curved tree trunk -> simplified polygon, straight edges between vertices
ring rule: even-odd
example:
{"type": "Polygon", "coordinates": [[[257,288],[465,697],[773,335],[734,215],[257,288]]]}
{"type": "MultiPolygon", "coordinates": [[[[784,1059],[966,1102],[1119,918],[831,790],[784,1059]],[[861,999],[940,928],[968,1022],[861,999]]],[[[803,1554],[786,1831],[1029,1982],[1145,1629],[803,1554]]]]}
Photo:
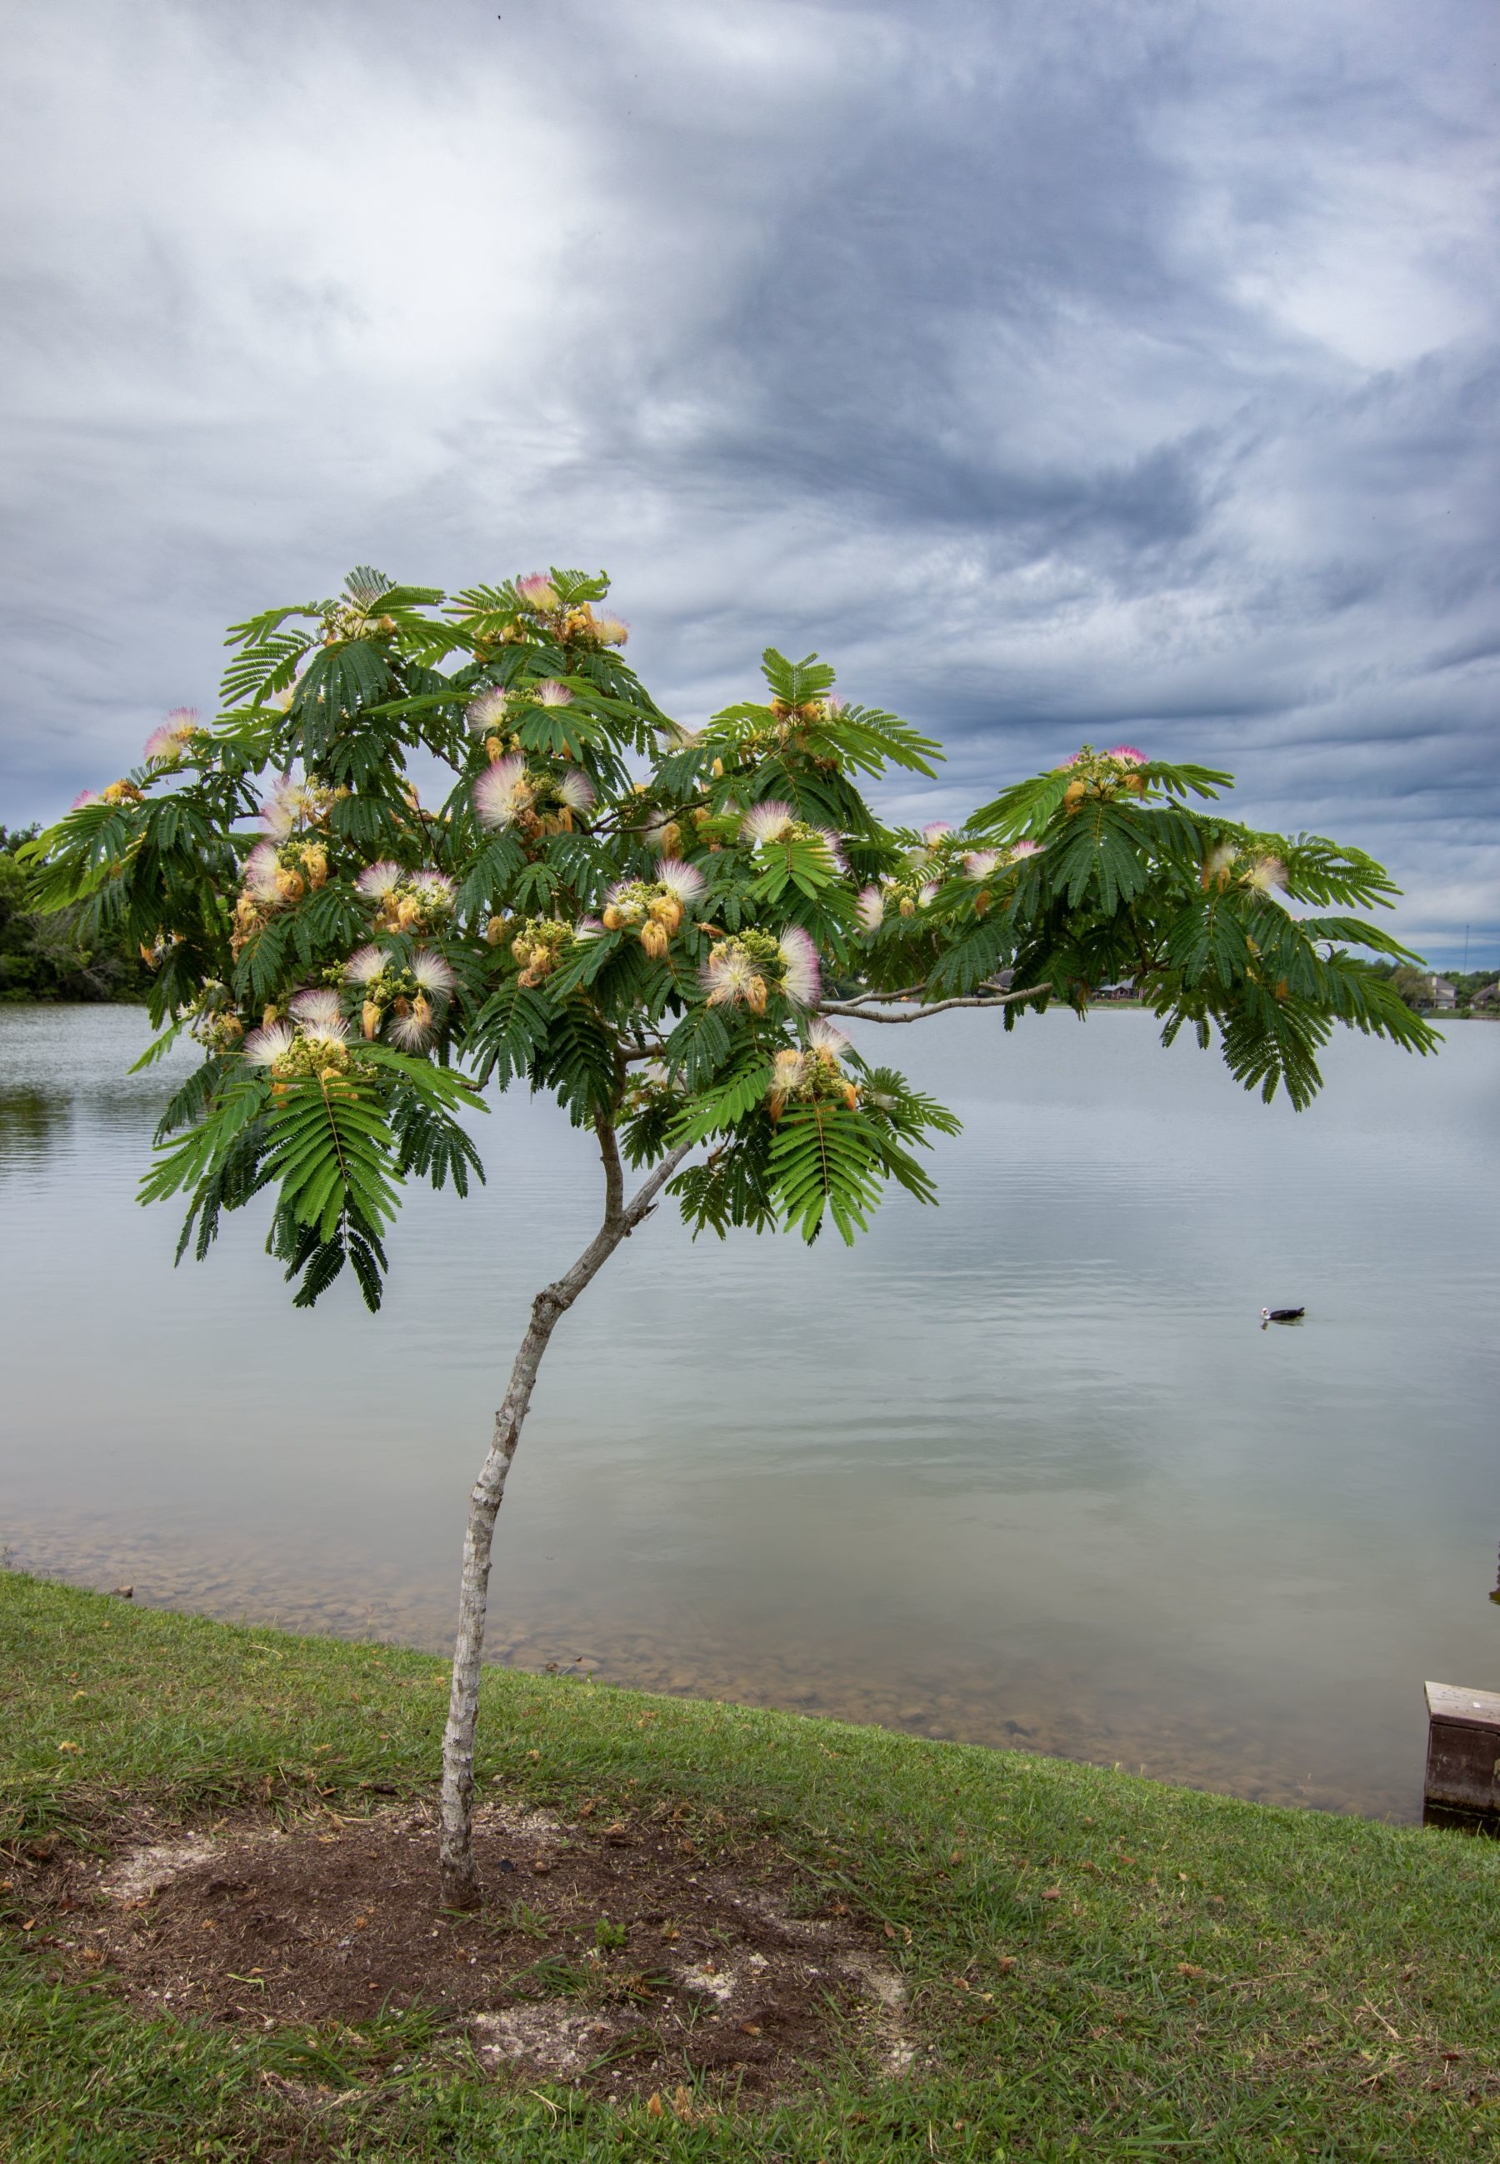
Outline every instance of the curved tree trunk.
{"type": "Polygon", "coordinates": [[[606,1211],[600,1230],[569,1271],[537,1294],[504,1399],[496,1414],[492,1442],[471,1495],[464,1545],[459,1614],[442,1761],[440,1872],[444,1905],[459,1909],[475,1909],[482,1897],[472,1856],[473,1755],[494,1526],[543,1355],[557,1323],[620,1244],[642,1220],[692,1144],[683,1144],[658,1163],[629,1202],[624,1199],[623,1172],[613,1123],[601,1118],[597,1125],[606,1178],[606,1211]]]}

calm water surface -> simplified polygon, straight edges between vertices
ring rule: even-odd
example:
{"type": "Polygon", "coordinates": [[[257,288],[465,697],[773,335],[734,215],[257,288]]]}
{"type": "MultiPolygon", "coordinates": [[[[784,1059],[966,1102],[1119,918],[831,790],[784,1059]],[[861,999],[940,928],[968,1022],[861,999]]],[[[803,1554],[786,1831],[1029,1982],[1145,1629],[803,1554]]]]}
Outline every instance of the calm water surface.
{"type": "MultiPolygon", "coordinates": [[[[1326,1096],[1305,1116],[1247,1098],[1192,1045],[1164,1054],[1141,1013],[1034,1019],[1006,1038],[996,1017],[971,1012],[879,1034],[880,1050],[959,1108],[966,1131],[936,1151],[942,1209],[891,1200],[858,1250],[780,1240],[699,1241],[660,1214],[625,1249],[556,1336],[501,1519],[491,1648],[522,1665],[580,1664],[621,1682],[812,1709],[980,1742],[1014,1743],[1265,1798],[1411,1818],[1420,1806],[1424,1677],[1494,1687],[1500,1664],[1497,1546],[1495,1177],[1500,1027],[1462,1023],[1425,1063],[1355,1038],[1331,1048],[1326,1096]],[[1260,1306],[1307,1303],[1304,1327],[1261,1331],[1260,1306]]],[[[585,1243],[599,1204],[592,1151],[547,1104],[507,1098],[478,1123],[490,1184],[469,1202],[419,1196],[396,1239],[393,1286],[378,1322],[341,1286],[311,1315],[295,1313],[253,1226],[235,1222],[208,1265],[171,1268],[177,1219],[132,1199],[168,1074],[124,1075],[145,1031],[136,1010],[0,1008],[0,1308],[6,1335],[0,1534],[13,1562],[175,1606],[441,1646],[450,1628],[463,1507],[530,1295],[585,1243]]]]}

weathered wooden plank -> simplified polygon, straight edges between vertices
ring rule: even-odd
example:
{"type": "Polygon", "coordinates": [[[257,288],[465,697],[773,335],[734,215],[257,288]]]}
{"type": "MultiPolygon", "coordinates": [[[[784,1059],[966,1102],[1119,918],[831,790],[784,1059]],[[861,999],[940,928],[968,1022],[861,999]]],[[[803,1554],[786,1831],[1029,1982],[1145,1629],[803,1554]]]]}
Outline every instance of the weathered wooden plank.
{"type": "Polygon", "coordinates": [[[1500,1817],[1500,1694],[1428,1682],[1426,1688],[1429,1717],[1429,1741],[1424,1797],[1426,1807],[1500,1817]]]}

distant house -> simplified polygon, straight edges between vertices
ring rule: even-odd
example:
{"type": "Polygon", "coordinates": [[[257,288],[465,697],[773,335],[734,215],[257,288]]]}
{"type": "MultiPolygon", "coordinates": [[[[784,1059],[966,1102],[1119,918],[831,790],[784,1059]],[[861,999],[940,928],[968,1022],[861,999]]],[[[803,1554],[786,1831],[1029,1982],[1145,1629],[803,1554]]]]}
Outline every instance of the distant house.
{"type": "Polygon", "coordinates": [[[1444,978],[1434,975],[1429,980],[1431,1003],[1438,1011],[1455,1009],[1457,1005],[1457,990],[1453,983],[1444,978]]]}
{"type": "Polygon", "coordinates": [[[1135,991],[1133,978],[1097,987],[1092,995],[1095,1002],[1109,1002],[1126,1001],[1135,998],[1135,991]]]}
{"type": "Polygon", "coordinates": [[[1492,1009],[1500,1007],[1500,981],[1478,990],[1474,995],[1472,1003],[1474,1007],[1492,1009]]]}

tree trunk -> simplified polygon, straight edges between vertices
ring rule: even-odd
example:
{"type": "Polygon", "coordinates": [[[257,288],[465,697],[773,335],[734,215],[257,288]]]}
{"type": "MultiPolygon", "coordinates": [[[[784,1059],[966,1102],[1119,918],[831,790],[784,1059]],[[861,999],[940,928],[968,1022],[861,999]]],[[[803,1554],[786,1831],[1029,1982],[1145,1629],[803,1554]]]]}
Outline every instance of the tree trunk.
{"type": "Polygon", "coordinates": [[[602,1227],[569,1271],[537,1294],[503,1402],[496,1414],[492,1442],[471,1496],[464,1544],[459,1611],[443,1757],[441,1804],[440,1875],[444,1905],[457,1909],[475,1909],[482,1897],[472,1855],[473,1757],[494,1526],[542,1358],[557,1323],[607,1260],[648,1213],[665,1184],[692,1146],[681,1145],[658,1164],[628,1203],[624,1200],[623,1173],[613,1123],[601,1117],[596,1123],[606,1177],[606,1207],[602,1227]]]}

